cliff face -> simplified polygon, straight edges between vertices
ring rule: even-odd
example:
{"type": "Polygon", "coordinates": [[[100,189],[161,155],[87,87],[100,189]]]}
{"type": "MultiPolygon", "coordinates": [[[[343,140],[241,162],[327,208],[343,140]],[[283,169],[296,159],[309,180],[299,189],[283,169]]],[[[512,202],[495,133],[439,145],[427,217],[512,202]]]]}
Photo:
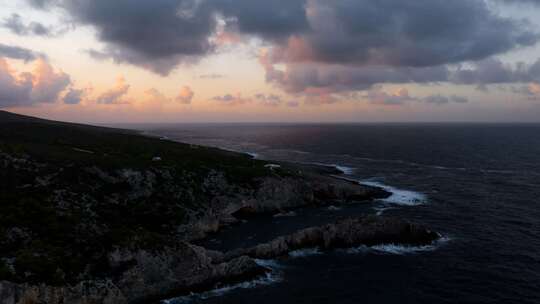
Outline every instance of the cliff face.
{"type": "MultiPolygon", "coordinates": [[[[327,239],[332,237],[331,245],[342,239],[353,240],[345,245],[361,243],[354,235],[368,235],[377,231],[377,241],[386,240],[380,232],[364,222],[358,222],[308,230],[260,247],[229,253],[210,251],[190,243],[220,229],[259,214],[274,214],[307,206],[364,201],[387,196],[383,190],[333,178],[306,166],[283,164],[279,168],[241,154],[161,140],[115,130],[32,119],[0,112],[0,304],[63,303],[99,304],[112,303],[137,303],[189,292],[209,289],[215,285],[245,280],[261,275],[268,270],[256,264],[253,258],[285,255],[290,249],[315,245],[326,247],[327,239]]],[[[405,241],[407,234],[387,223],[381,229],[395,236],[392,240],[405,241]]]]}
{"type": "Polygon", "coordinates": [[[218,284],[234,283],[252,279],[263,274],[269,270],[257,264],[253,258],[269,259],[288,255],[292,251],[307,248],[319,248],[326,250],[364,245],[374,245],[390,243],[413,245],[429,245],[440,236],[426,228],[396,219],[384,219],[377,216],[360,219],[349,219],[319,227],[307,228],[287,236],[280,237],[270,242],[253,247],[226,252],[209,251],[204,248],[181,242],[175,247],[162,248],[158,251],[136,250],[118,250],[109,254],[109,259],[112,266],[118,270],[117,275],[107,279],[83,281],[71,286],[56,287],[47,285],[15,284],[8,282],[0,282],[0,303],[7,304],[48,303],[53,304],[76,303],[84,304],[133,303],[145,303],[192,292],[210,290],[218,284]]]}

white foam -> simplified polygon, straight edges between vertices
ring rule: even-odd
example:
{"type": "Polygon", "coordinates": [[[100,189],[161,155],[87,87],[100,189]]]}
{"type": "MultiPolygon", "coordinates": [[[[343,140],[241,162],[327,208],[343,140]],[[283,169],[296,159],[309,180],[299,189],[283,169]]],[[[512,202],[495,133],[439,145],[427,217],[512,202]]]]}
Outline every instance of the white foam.
{"type": "Polygon", "coordinates": [[[337,207],[333,205],[329,206],[327,209],[330,211],[338,211],[342,209],[339,207],[337,207]]]}
{"type": "Polygon", "coordinates": [[[200,293],[193,293],[189,295],[162,301],[166,304],[176,304],[191,303],[198,300],[203,300],[215,297],[221,296],[227,293],[237,289],[243,289],[254,288],[260,286],[264,286],[274,284],[282,281],[282,278],[276,273],[274,271],[266,273],[266,275],[257,279],[232,285],[229,285],[211,290],[206,292],[200,293]]]}
{"type": "Polygon", "coordinates": [[[427,201],[427,197],[425,194],[413,191],[400,189],[377,182],[371,181],[360,181],[360,183],[369,186],[379,187],[391,193],[390,197],[380,200],[386,203],[399,205],[414,206],[423,204],[427,201]]]}
{"type": "Polygon", "coordinates": [[[442,245],[446,243],[450,240],[448,237],[442,237],[429,245],[419,246],[412,246],[393,244],[387,244],[372,246],[371,249],[380,252],[399,255],[412,254],[424,252],[433,251],[440,247],[442,245]]]}
{"type": "Polygon", "coordinates": [[[421,252],[432,251],[436,249],[435,245],[415,246],[409,246],[393,244],[385,244],[381,245],[377,245],[370,248],[375,251],[382,252],[390,254],[402,255],[407,254],[412,254],[421,252]]]}
{"type": "Polygon", "coordinates": [[[419,246],[415,246],[396,244],[384,244],[372,246],[371,247],[365,246],[361,246],[354,248],[346,249],[345,252],[351,254],[366,253],[370,252],[388,254],[399,255],[414,254],[433,251],[437,249],[446,243],[450,240],[448,237],[441,237],[441,238],[428,245],[419,246]]]}
{"type": "Polygon", "coordinates": [[[305,257],[317,255],[323,254],[322,253],[319,248],[307,248],[309,249],[304,249],[292,251],[288,254],[289,256],[294,258],[305,257]]]}
{"type": "Polygon", "coordinates": [[[254,259],[255,262],[260,266],[272,269],[280,269],[284,267],[280,264],[279,264],[277,260],[258,259],[254,259]]]}
{"type": "Polygon", "coordinates": [[[255,159],[257,159],[259,156],[259,154],[254,152],[242,152],[250,156],[255,159]]]}
{"type": "Polygon", "coordinates": [[[356,168],[350,167],[339,165],[334,164],[333,166],[344,174],[347,175],[351,175],[355,172],[356,168]]]}

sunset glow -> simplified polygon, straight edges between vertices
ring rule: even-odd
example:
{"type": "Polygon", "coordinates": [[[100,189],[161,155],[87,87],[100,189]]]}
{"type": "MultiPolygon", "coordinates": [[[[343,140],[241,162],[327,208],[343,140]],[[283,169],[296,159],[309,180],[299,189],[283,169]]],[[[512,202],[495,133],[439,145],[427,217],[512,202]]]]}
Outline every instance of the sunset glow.
{"type": "Polygon", "coordinates": [[[296,122],[445,121],[538,121],[540,113],[539,9],[535,1],[420,1],[409,3],[388,0],[380,2],[303,0],[285,1],[198,1],[192,0],[128,1],[0,0],[0,108],[20,113],[70,121],[102,123],[126,122],[296,122]]]}

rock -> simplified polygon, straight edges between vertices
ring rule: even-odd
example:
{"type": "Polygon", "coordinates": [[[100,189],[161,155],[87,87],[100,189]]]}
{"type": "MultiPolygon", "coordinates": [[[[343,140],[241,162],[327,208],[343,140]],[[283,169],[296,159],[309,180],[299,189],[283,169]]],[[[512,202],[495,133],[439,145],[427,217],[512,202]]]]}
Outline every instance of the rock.
{"type": "Polygon", "coordinates": [[[207,250],[201,247],[181,242],[176,248],[167,248],[159,252],[122,250],[118,249],[109,255],[109,262],[111,266],[120,269],[116,278],[105,280],[84,281],[74,286],[66,286],[58,287],[43,285],[17,284],[5,281],[0,283],[0,304],[104,304],[145,303],[161,300],[165,298],[214,289],[217,285],[237,283],[241,281],[250,280],[265,273],[269,270],[257,264],[253,259],[246,256],[239,256],[225,261],[221,252],[207,250]]]}
{"type": "Polygon", "coordinates": [[[230,215],[238,219],[249,219],[255,216],[260,213],[254,206],[244,206],[246,207],[242,207],[230,215]]]}
{"type": "Polygon", "coordinates": [[[283,256],[294,250],[317,247],[326,250],[337,248],[348,248],[363,245],[370,246],[382,244],[427,245],[439,238],[439,235],[422,226],[417,225],[401,220],[388,218],[370,217],[350,219],[339,221],[333,224],[329,224],[319,227],[315,227],[304,229],[290,235],[279,237],[267,243],[262,244],[246,249],[241,249],[226,253],[226,258],[231,259],[237,256],[247,255],[253,258],[268,259],[283,256]]]}
{"type": "Polygon", "coordinates": [[[32,286],[28,284],[16,284],[4,281],[0,282],[0,304],[68,304],[128,304],[127,300],[118,288],[110,281],[105,281],[84,281],[72,287],[56,287],[44,285],[32,286]]]}

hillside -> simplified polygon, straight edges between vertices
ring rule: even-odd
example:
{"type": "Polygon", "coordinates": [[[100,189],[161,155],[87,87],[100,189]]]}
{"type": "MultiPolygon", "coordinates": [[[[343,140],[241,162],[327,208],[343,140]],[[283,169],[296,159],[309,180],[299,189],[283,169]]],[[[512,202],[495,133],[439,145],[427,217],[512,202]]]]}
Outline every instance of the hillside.
{"type": "Polygon", "coordinates": [[[230,187],[249,189],[256,186],[255,179],[271,173],[264,167],[264,162],[253,160],[249,156],[213,149],[171,142],[112,129],[48,121],[0,111],[0,243],[0,255],[14,266],[15,274],[8,272],[5,265],[0,266],[0,279],[59,284],[76,281],[90,263],[103,275],[100,253],[108,251],[115,246],[125,245],[150,246],[175,238],[176,227],[188,220],[190,213],[196,213],[203,204],[217,194],[214,185],[208,185],[208,177],[215,176],[231,182],[230,187]],[[157,156],[162,161],[152,161],[157,156]]]}
{"type": "Polygon", "coordinates": [[[376,218],[348,221],[319,228],[311,228],[254,248],[225,253],[206,249],[192,244],[208,235],[262,215],[273,215],[304,207],[367,201],[389,196],[384,190],[333,177],[336,171],[325,167],[282,163],[272,166],[243,154],[175,142],[141,135],[131,131],[43,120],[0,111],[0,304],[39,303],[144,303],[249,279],[262,275],[269,270],[257,264],[255,258],[282,255],[291,250],[313,246],[334,247],[395,242],[422,244],[431,242],[437,236],[428,230],[403,222],[376,218]]]}

